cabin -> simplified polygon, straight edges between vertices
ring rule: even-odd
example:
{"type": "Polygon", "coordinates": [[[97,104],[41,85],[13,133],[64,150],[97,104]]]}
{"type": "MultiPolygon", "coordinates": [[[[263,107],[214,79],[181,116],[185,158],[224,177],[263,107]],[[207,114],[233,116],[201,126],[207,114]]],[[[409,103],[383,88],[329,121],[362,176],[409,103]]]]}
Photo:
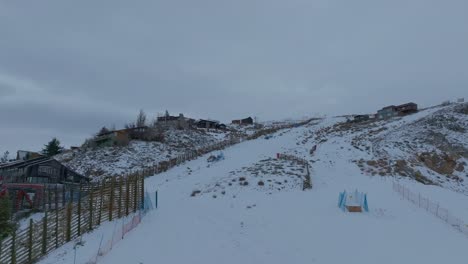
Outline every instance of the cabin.
{"type": "Polygon", "coordinates": [[[377,118],[380,119],[385,119],[397,116],[401,116],[410,114],[418,112],[418,105],[412,102],[409,103],[396,106],[394,105],[388,106],[383,108],[377,112],[377,118]]]}
{"type": "Polygon", "coordinates": [[[252,117],[248,117],[248,118],[236,120],[232,120],[232,124],[243,125],[253,125],[254,121],[252,117]]]}
{"type": "Polygon", "coordinates": [[[354,115],[353,122],[365,122],[370,120],[370,116],[368,115],[356,115],[355,117],[354,115]]]}
{"type": "Polygon", "coordinates": [[[91,178],[81,175],[53,158],[45,157],[8,164],[0,167],[0,182],[5,183],[20,183],[49,184],[76,183],[89,182],[91,178]]]}
{"type": "Polygon", "coordinates": [[[411,102],[411,103],[404,104],[397,106],[396,107],[396,111],[400,114],[398,115],[403,115],[412,114],[418,112],[418,108],[417,104],[411,102]]]}
{"type": "Polygon", "coordinates": [[[26,161],[29,160],[38,158],[43,157],[43,155],[37,152],[27,151],[22,150],[18,150],[17,153],[16,160],[26,161]]]}
{"type": "Polygon", "coordinates": [[[215,129],[226,129],[226,125],[219,122],[220,121],[213,120],[199,119],[195,124],[198,128],[215,129]]]}
{"type": "Polygon", "coordinates": [[[378,110],[377,115],[378,119],[385,119],[397,116],[398,114],[397,109],[396,111],[396,106],[393,105],[385,107],[380,110],[378,110]]]}
{"type": "Polygon", "coordinates": [[[185,129],[189,129],[194,124],[195,120],[190,118],[185,117],[181,112],[178,116],[170,116],[168,112],[163,116],[158,116],[157,118],[157,122],[154,124],[156,125],[163,128],[168,128],[185,129]]]}
{"type": "Polygon", "coordinates": [[[150,129],[146,126],[141,126],[143,127],[138,127],[122,129],[118,130],[111,131],[99,134],[94,138],[94,141],[97,146],[104,146],[125,145],[131,139],[138,139],[143,138],[146,133],[150,129]]]}

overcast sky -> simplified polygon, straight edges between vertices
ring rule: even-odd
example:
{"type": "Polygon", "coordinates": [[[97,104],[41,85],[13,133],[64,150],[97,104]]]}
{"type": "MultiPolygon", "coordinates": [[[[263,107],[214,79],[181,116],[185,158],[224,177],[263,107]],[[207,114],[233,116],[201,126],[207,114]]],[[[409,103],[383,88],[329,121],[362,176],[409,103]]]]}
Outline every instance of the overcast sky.
{"type": "Polygon", "coordinates": [[[79,144],[105,124],[119,127],[134,117],[142,107],[151,117],[167,109],[173,114],[184,113],[189,116],[212,118],[225,122],[250,115],[266,120],[321,114],[371,113],[386,105],[413,101],[426,107],[445,100],[468,96],[468,1],[396,0],[389,1],[337,0],[174,0],[130,1],[108,0],[48,0],[34,1],[0,0],[0,151],[23,149],[38,149],[55,135],[67,146],[79,144]]]}

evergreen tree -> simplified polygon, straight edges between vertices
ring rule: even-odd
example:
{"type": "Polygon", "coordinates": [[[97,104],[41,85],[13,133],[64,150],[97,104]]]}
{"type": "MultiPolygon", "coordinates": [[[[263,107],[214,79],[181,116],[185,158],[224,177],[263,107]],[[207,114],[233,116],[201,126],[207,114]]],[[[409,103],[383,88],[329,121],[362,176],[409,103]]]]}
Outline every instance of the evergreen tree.
{"type": "Polygon", "coordinates": [[[100,135],[105,134],[111,131],[106,127],[105,126],[101,128],[97,135],[100,135]]]}
{"type": "Polygon", "coordinates": [[[13,232],[14,228],[14,226],[11,220],[12,207],[10,199],[9,200],[8,195],[5,195],[0,197],[0,239],[4,238],[13,232]]]}
{"type": "Polygon", "coordinates": [[[64,147],[60,146],[60,142],[57,138],[53,138],[49,143],[45,145],[43,151],[42,149],[43,154],[49,157],[56,155],[62,152],[63,148],[64,147]]]}

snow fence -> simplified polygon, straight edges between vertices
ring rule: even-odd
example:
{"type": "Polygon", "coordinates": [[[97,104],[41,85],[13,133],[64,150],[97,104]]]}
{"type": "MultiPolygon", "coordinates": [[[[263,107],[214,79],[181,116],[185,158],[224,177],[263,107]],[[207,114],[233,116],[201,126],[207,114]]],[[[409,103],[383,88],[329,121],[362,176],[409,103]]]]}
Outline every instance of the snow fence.
{"type": "Polygon", "coordinates": [[[100,258],[108,254],[117,243],[124,239],[126,234],[127,234],[138,226],[143,218],[149,211],[154,209],[152,201],[148,192],[145,193],[144,203],[142,207],[138,212],[118,220],[114,224],[114,228],[112,233],[101,237],[101,241],[99,247],[96,252],[86,264],[96,264],[100,258]]]}
{"type": "Polygon", "coordinates": [[[399,194],[402,198],[409,201],[420,208],[424,209],[428,212],[442,220],[452,227],[456,230],[468,236],[468,225],[463,221],[457,217],[452,214],[449,210],[440,206],[439,203],[436,203],[423,196],[419,193],[415,193],[410,190],[406,187],[396,182],[393,182],[393,190],[399,194]]]}

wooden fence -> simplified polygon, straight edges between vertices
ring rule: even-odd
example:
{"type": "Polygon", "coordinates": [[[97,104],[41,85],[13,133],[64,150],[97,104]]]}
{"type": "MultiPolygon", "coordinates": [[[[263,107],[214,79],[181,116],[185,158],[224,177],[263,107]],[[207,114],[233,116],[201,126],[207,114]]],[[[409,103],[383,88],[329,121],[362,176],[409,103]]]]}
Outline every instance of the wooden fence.
{"type": "Polygon", "coordinates": [[[93,229],[101,224],[101,223],[125,216],[140,209],[144,201],[144,179],[143,175],[137,174],[133,174],[126,177],[112,178],[104,180],[98,183],[82,186],[78,195],[78,201],[74,202],[68,202],[65,207],[59,208],[58,196],[56,196],[57,205],[55,210],[47,210],[42,220],[37,222],[30,221],[29,227],[22,230],[18,230],[11,236],[0,242],[0,264],[12,264],[33,263],[51,251],[93,229]]]}
{"type": "Polygon", "coordinates": [[[302,158],[295,156],[291,155],[283,154],[278,153],[277,156],[278,159],[287,160],[296,162],[301,165],[304,166],[305,172],[304,178],[303,181],[303,190],[310,189],[312,189],[312,182],[311,178],[309,165],[308,161],[302,158]]]}

